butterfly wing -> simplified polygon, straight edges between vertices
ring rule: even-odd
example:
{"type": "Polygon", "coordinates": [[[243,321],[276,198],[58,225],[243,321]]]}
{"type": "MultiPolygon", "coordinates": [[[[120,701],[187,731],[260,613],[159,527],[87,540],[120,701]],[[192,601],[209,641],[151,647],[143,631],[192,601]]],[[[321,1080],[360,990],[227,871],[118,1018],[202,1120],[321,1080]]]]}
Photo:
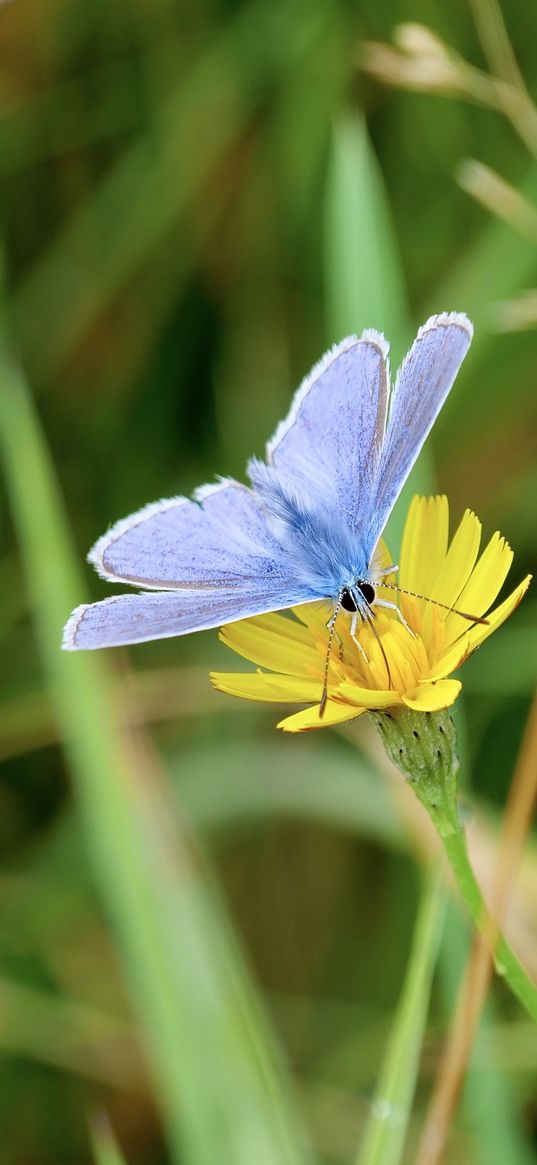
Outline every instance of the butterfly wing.
{"type": "MultiPolygon", "coordinates": [[[[177,498],[151,505],[115,525],[95,546],[89,557],[103,576],[165,593],[121,596],[75,610],[66,627],[64,645],[68,649],[104,647],[180,635],[323,597],[296,575],[292,560],[272,534],[265,512],[254,492],[235,482],[225,481],[200,489],[193,500],[177,498]]],[[[267,450],[270,467],[308,494],[321,510],[336,505],[339,517],[351,530],[362,529],[372,548],[452,384],[471,341],[472,328],[465,316],[453,314],[434,317],[421,330],[398,375],[387,433],[385,427],[388,390],[387,347],[382,337],[371,331],[344,341],[325,356],[298,390],[288,417],[278,428],[267,450]]]]}
{"type": "Polygon", "coordinates": [[[288,416],[278,427],[267,447],[267,461],[281,476],[289,479],[321,509],[335,510],[346,524],[354,529],[360,524],[362,511],[370,497],[385,430],[389,378],[387,366],[388,346],[383,336],[373,331],[365,331],[361,337],[349,337],[326,353],[297,390],[288,416]]]}
{"type": "Polygon", "coordinates": [[[148,592],[115,596],[94,604],[80,606],[74,611],[65,627],[63,645],[65,650],[94,649],[132,644],[151,640],[179,636],[195,631],[212,628],[240,619],[296,605],[308,601],[310,597],[306,588],[280,591],[276,594],[261,578],[248,594],[244,588],[240,594],[231,589],[214,591],[202,590],[148,592]]]}
{"type": "Polygon", "coordinates": [[[433,424],[451,388],[472,340],[473,326],[465,315],[457,313],[445,313],[431,318],[419,329],[418,334],[398,373],[392,397],[388,424],[371,497],[371,515],[368,534],[368,540],[372,551],[384,528],[388,517],[433,424]]]}
{"type": "Polygon", "coordinates": [[[89,558],[105,578],[147,587],[145,594],[119,596],[76,609],[65,627],[63,647],[69,650],[99,648],[175,636],[306,602],[319,596],[294,575],[288,560],[267,526],[263,510],[252,491],[232,480],[199,489],[195,501],[180,497],[149,506],[117,524],[94,546],[89,558]]]}
{"type": "Polygon", "coordinates": [[[234,481],[226,480],[197,490],[194,500],[178,497],[150,505],[114,525],[96,544],[88,557],[103,578],[157,590],[223,588],[238,595],[243,591],[249,595],[262,585],[276,597],[290,588],[295,580],[282,548],[270,532],[263,509],[252,490],[234,481]]]}

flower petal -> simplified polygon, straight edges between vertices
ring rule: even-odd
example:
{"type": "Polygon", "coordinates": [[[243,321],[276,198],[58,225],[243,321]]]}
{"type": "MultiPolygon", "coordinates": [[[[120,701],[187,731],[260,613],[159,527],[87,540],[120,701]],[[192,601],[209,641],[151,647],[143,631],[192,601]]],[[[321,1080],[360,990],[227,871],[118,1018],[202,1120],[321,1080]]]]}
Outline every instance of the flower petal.
{"type": "Polygon", "coordinates": [[[260,701],[278,701],[290,703],[303,703],[318,702],[322,688],[322,681],[317,678],[301,678],[270,674],[259,671],[254,673],[211,673],[210,678],[213,685],[219,690],[235,696],[260,701]]]}
{"type": "Polygon", "coordinates": [[[340,701],[360,708],[374,710],[397,705],[401,703],[401,696],[399,692],[394,690],[380,690],[359,687],[349,682],[342,682],[332,694],[332,699],[339,704],[340,701]]]}
{"type": "MultiPolygon", "coordinates": [[[[435,581],[443,566],[447,552],[449,529],[449,510],[447,498],[443,495],[428,498],[415,496],[412,501],[405,525],[401,549],[399,582],[402,589],[416,592],[427,597],[432,593],[435,581]]],[[[425,607],[422,601],[401,593],[401,607],[408,622],[414,630],[420,625],[425,607]]]]}
{"type": "Polygon", "coordinates": [[[319,704],[303,710],[288,717],[278,723],[277,727],[287,732],[299,732],[318,729],[353,719],[362,714],[367,710],[346,704],[336,704],[330,699],[326,705],[323,717],[319,717],[319,704]]]}
{"type": "Polygon", "coordinates": [[[292,612],[300,622],[310,631],[314,631],[326,636],[326,627],[334,608],[334,604],[328,600],[304,604],[292,608],[292,612]]]}
{"type": "MultiPolygon", "coordinates": [[[[487,612],[501,589],[512,563],[513,555],[511,548],[504,538],[497,532],[492,537],[482,554],[467,584],[461,592],[456,604],[459,609],[473,615],[482,616],[487,612]]],[[[452,641],[463,630],[468,628],[468,623],[455,613],[446,619],[446,630],[447,642],[452,641]]]]}
{"type": "Polygon", "coordinates": [[[310,675],[317,670],[317,653],[311,636],[306,627],[295,619],[278,613],[273,613],[225,625],[220,632],[220,640],[246,659],[260,666],[290,675],[310,675]]]}
{"type": "Polygon", "coordinates": [[[469,634],[462,636],[443,653],[437,661],[423,677],[425,682],[436,682],[448,676],[462,664],[470,652],[469,634]]]}
{"type": "Polygon", "coordinates": [[[436,682],[425,682],[418,685],[411,693],[403,694],[403,703],[408,707],[417,711],[426,712],[438,711],[452,705],[461,691],[462,685],[460,681],[451,679],[444,679],[436,682]]]}
{"type": "Polygon", "coordinates": [[[468,634],[469,645],[468,654],[481,644],[501,625],[518,606],[527,590],[532,579],[532,575],[527,575],[513,592],[493,611],[487,617],[488,625],[476,625],[468,634]]]}
{"type": "Polygon", "coordinates": [[[431,598],[448,605],[458,605],[458,600],[472,573],[477,559],[481,538],[482,524],[473,512],[467,509],[464,514],[450,544],[431,593],[431,598]]]}

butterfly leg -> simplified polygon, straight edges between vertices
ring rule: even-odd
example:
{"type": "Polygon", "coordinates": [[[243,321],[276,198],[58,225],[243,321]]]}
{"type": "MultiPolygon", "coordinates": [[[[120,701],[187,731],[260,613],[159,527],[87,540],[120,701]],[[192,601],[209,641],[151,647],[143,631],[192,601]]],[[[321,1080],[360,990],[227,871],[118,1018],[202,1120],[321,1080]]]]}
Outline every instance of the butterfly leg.
{"type": "Polygon", "coordinates": [[[335,628],[335,620],[333,614],[326,624],[326,628],[333,637],[337,644],[338,648],[338,653],[340,662],[343,662],[343,642],[340,635],[335,628]]]}
{"type": "MultiPolygon", "coordinates": [[[[329,632],[327,650],[325,661],[324,672],[323,686],[319,709],[319,718],[322,719],[326,706],[328,698],[328,683],[329,669],[330,653],[333,640],[336,634],[335,628],[338,615],[341,608],[341,602],[339,599],[334,610],[334,611],[326,625],[329,632]]],[[[338,639],[341,645],[341,640],[338,635],[338,639]]]]}
{"type": "Polygon", "coordinates": [[[393,685],[389,663],[382,641],[381,637],[376,629],[374,612],[368,604],[363,616],[366,619],[377,642],[385,664],[387,676],[388,687],[392,688],[393,685]]]}
{"type": "Polygon", "coordinates": [[[356,629],[358,622],[362,618],[359,612],[356,612],[352,615],[350,627],[350,636],[357,647],[365,662],[369,665],[369,660],[363,647],[356,635],[356,629]]]}

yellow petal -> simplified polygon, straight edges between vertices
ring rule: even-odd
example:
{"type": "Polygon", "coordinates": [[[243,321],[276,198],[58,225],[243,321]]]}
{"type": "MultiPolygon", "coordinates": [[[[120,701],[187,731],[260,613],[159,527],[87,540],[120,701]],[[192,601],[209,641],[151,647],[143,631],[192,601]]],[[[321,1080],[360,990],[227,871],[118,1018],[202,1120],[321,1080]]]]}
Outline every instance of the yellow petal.
{"type": "Polygon", "coordinates": [[[338,703],[342,701],[357,707],[374,710],[397,705],[401,703],[401,696],[398,691],[390,690],[381,690],[362,688],[348,682],[342,682],[332,694],[333,701],[338,703]]]}
{"type": "Polygon", "coordinates": [[[363,714],[366,708],[359,708],[346,704],[335,704],[330,699],[327,703],[323,717],[319,717],[319,705],[305,709],[286,718],[278,723],[277,727],[287,732],[299,732],[318,729],[353,719],[363,714]]]}
{"type": "Polygon", "coordinates": [[[444,563],[447,550],[449,530],[449,510],[447,498],[443,495],[429,498],[415,496],[412,501],[407,518],[404,531],[400,559],[400,587],[428,596],[431,592],[431,588],[444,563]]]}
{"type": "Polygon", "coordinates": [[[320,633],[322,635],[326,635],[326,629],[330,616],[333,611],[333,605],[328,599],[323,601],[305,604],[292,608],[293,613],[308,630],[320,633]]]}
{"type": "MultiPolygon", "coordinates": [[[[444,653],[446,649],[446,612],[441,608],[430,603],[428,606],[428,610],[424,616],[420,630],[426,645],[426,653],[430,664],[439,659],[444,653]]],[[[422,674],[429,674],[426,667],[422,674]]]]}
{"type": "Polygon", "coordinates": [[[443,653],[438,661],[424,675],[424,680],[429,681],[436,682],[448,676],[460,666],[468,656],[470,649],[469,634],[460,637],[448,650],[443,653]]]}
{"type": "Polygon", "coordinates": [[[214,686],[219,690],[238,697],[261,701],[275,701],[305,703],[319,700],[323,683],[318,679],[299,678],[256,672],[254,673],[210,673],[210,679],[214,686]]]}
{"type": "MultiPolygon", "coordinates": [[[[393,623],[393,629],[390,635],[385,637],[386,652],[390,668],[389,686],[400,692],[414,686],[419,676],[419,670],[415,670],[414,664],[415,660],[414,652],[415,642],[407,630],[400,623],[393,623]]],[[[382,673],[385,674],[385,666],[382,673]]]]}
{"type": "Polygon", "coordinates": [[[409,661],[410,661],[415,672],[418,676],[426,672],[429,665],[428,655],[421,637],[419,634],[411,635],[405,627],[398,622],[393,624],[392,636],[397,636],[397,640],[409,661]]]}
{"type": "Polygon", "coordinates": [[[458,605],[457,601],[468,581],[475,565],[480,545],[482,525],[478,518],[470,510],[466,510],[448,549],[445,559],[440,568],[430,597],[448,605],[458,605]]]}
{"type": "Polygon", "coordinates": [[[488,615],[488,623],[476,625],[465,635],[460,637],[440,658],[425,676],[427,680],[436,681],[450,675],[454,671],[458,669],[468,656],[490,636],[509,616],[517,607],[527,590],[532,577],[528,575],[504,602],[488,615]]]}
{"type": "MultiPolygon", "coordinates": [[[[511,547],[499,533],[495,533],[482,554],[466,586],[461,592],[456,604],[459,609],[471,615],[481,616],[486,613],[500,591],[510,568],[513,558],[511,547]]],[[[468,623],[455,613],[446,619],[446,634],[449,642],[468,627],[468,623]]]]}
{"type": "Polygon", "coordinates": [[[312,638],[306,627],[292,618],[276,613],[272,613],[226,625],[220,630],[220,638],[224,643],[246,659],[260,666],[290,675],[309,675],[316,670],[317,654],[312,638]]]}
{"type": "Polygon", "coordinates": [[[438,711],[452,705],[461,691],[462,685],[460,681],[451,679],[444,679],[434,683],[425,682],[418,685],[413,692],[403,695],[403,704],[417,711],[426,712],[438,711]]]}
{"type": "Polygon", "coordinates": [[[532,579],[532,575],[528,575],[510,595],[493,611],[487,617],[489,625],[476,625],[468,634],[469,645],[469,652],[471,652],[488,638],[509,616],[518,606],[527,590],[532,579]]]}

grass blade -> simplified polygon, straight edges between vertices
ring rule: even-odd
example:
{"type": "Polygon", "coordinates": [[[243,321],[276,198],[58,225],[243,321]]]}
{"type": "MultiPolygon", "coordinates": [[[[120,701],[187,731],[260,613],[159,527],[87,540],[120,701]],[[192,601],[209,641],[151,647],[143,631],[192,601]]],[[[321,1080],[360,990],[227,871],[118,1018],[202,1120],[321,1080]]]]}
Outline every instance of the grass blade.
{"type": "Polygon", "coordinates": [[[40,649],[61,724],[94,871],[114,931],[140,1019],[175,1162],[213,1165],[216,1160],[262,1165],[295,1165],[301,1158],[301,1133],[272,1036],[215,893],[208,893],[202,860],[184,822],[180,821],[162,773],[143,739],[119,732],[104,659],[90,654],[68,655],[59,652],[61,626],[73,603],[83,597],[54,475],[24,377],[4,346],[0,352],[0,442],[40,649]]]}
{"type": "Polygon", "coordinates": [[[95,1165],[127,1165],[126,1160],[120,1148],[108,1119],[104,1113],[97,1113],[90,1121],[90,1137],[95,1161],[95,1165]]]}
{"type": "MultiPolygon", "coordinates": [[[[462,257],[450,270],[443,284],[438,287],[427,306],[428,312],[442,310],[452,304],[467,312],[477,326],[471,353],[472,362],[476,362],[490,343],[495,331],[490,303],[510,298],[522,289],[533,284],[537,268],[537,250],[504,221],[494,218],[487,222],[472,245],[466,248],[462,257]]],[[[532,204],[537,200],[537,166],[533,163],[520,186],[520,194],[532,204]]]]}
{"type": "MultiPolygon", "coordinates": [[[[265,91],[261,78],[290,74],[322,30],[322,18],[297,0],[298,22],[289,19],[289,6],[281,13],[259,0],[253,0],[240,8],[194,62],[156,113],[150,129],[129,147],[80,208],[73,213],[17,291],[13,303],[14,319],[28,361],[39,357],[39,376],[54,376],[102,312],[155,251],[169,240],[175,260],[166,283],[168,297],[176,293],[180,276],[184,278],[199,259],[199,252],[214,224],[214,206],[220,206],[216,195],[208,205],[208,227],[184,230],[175,244],[171,236],[178,223],[211,178],[215,192],[223,184],[219,168],[255,113],[265,91]]],[[[160,266],[166,266],[166,255],[160,257],[160,266]]]]}
{"type": "MultiPolygon", "coordinates": [[[[364,121],[355,116],[348,116],[335,127],[328,176],[325,215],[325,263],[326,315],[330,339],[334,341],[349,333],[359,333],[365,328],[376,328],[384,333],[392,345],[392,365],[398,366],[413,336],[405,284],[387,197],[378,163],[369,142],[364,121]]],[[[415,492],[431,491],[432,469],[429,454],[425,449],[405,486],[388,523],[386,537],[395,554],[400,544],[404,519],[410,499],[415,492]]]]}
{"type": "Polygon", "coordinates": [[[387,1050],[364,1138],[356,1159],[356,1165],[398,1165],[402,1156],[419,1063],[419,1057],[427,1016],[433,972],[437,956],[446,900],[446,890],[438,867],[426,880],[416,924],[404,985],[391,1031],[387,1050]]]}
{"type": "Polygon", "coordinates": [[[349,115],[334,127],[328,175],[325,215],[325,263],[324,268],[327,324],[330,339],[335,341],[345,334],[358,332],[367,327],[377,328],[389,337],[398,361],[402,357],[412,332],[405,285],[387,198],[380,169],[369,142],[365,125],[361,118],[349,115]]]}

